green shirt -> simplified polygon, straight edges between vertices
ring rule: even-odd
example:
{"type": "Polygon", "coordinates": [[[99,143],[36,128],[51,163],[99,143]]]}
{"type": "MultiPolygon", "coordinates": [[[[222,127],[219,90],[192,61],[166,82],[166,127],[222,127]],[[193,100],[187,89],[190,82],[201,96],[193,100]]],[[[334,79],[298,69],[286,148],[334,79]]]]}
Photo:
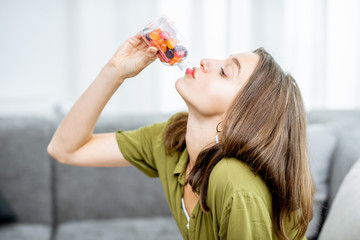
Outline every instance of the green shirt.
{"type": "Polygon", "coordinates": [[[160,177],[161,182],[173,216],[184,239],[194,240],[202,239],[206,240],[219,239],[277,239],[272,226],[271,215],[271,195],[264,181],[252,172],[246,164],[234,158],[224,158],[214,167],[209,178],[207,197],[207,203],[210,209],[208,213],[202,212],[198,201],[190,217],[189,229],[186,228],[187,220],[181,206],[181,199],[184,193],[185,171],[189,156],[186,148],[181,154],[166,155],[164,143],[164,133],[168,122],[155,124],[132,131],[116,131],[116,137],[120,150],[124,157],[136,167],[150,177],[160,177]]]}

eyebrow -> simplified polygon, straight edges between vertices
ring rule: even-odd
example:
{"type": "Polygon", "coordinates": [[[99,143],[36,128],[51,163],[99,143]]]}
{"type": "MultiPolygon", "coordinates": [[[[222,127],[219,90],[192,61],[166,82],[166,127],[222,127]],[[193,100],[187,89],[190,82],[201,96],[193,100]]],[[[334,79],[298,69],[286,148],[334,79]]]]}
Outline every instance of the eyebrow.
{"type": "Polygon", "coordinates": [[[239,75],[241,68],[241,66],[237,58],[233,57],[232,60],[234,62],[238,69],[238,75],[239,75]]]}

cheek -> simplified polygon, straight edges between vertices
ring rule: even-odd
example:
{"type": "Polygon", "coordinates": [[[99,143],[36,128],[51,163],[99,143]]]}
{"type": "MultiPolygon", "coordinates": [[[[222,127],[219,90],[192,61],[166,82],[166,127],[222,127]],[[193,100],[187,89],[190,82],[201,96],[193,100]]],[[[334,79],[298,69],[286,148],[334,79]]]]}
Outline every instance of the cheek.
{"type": "Polygon", "coordinates": [[[227,110],[233,99],[237,91],[236,90],[233,86],[215,85],[208,88],[203,89],[202,92],[204,94],[200,94],[198,95],[202,97],[202,99],[198,99],[198,102],[202,104],[204,106],[204,110],[207,108],[208,112],[212,112],[215,114],[222,114],[227,110]]]}

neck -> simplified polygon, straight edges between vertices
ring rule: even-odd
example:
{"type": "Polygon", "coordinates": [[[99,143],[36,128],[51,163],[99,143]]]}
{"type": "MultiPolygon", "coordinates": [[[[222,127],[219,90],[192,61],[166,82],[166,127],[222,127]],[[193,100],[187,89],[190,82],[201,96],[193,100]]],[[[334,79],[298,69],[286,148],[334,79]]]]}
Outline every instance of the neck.
{"type": "Polygon", "coordinates": [[[189,164],[191,169],[194,165],[199,154],[202,150],[215,144],[216,131],[216,127],[218,123],[222,120],[220,116],[209,117],[205,117],[193,114],[189,111],[187,126],[186,138],[186,144],[189,155],[190,160],[189,164]]]}

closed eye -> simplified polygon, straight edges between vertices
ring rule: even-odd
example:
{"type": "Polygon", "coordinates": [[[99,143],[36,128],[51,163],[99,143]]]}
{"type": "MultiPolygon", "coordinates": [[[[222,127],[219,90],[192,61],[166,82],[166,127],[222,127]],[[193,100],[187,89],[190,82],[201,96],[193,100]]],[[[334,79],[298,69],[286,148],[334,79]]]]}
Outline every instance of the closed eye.
{"type": "Polygon", "coordinates": [[[220,75],[226,77],[227,77],[227,76],[224,71],[224,69],[225,68],[221,67],[220,75]]]}

